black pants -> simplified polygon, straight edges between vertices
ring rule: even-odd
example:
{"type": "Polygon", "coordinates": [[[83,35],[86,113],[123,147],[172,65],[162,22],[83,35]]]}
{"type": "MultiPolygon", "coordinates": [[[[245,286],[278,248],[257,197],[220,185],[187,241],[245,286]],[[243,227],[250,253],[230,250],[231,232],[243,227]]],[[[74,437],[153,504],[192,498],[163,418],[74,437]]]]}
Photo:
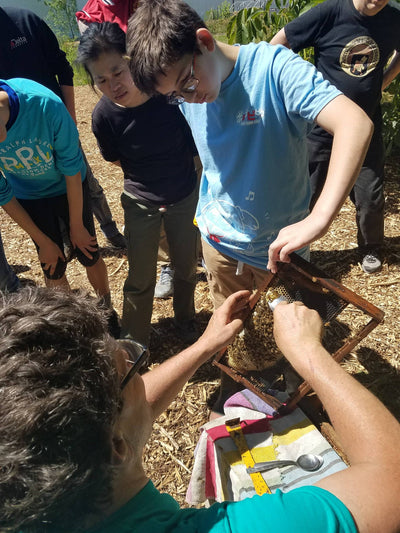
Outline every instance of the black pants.
{"type": "MultiPolygon", "coordinates": [[[[350,198],[356,208],[357,240],[360,250],[364,251],[371,248],[379,248],[383,244],[384,232],[384,148],[380,125],[378,121],[366,156],[358,178],[350,194],[350,198]]],[[[331,152],[331,146],[326,144],[323,139],[319,142],[309,139],[308,143],[309,159],[309,166],[312,196],[310,204],[311,209],[317,200],[325,183],[331,152]]]]}

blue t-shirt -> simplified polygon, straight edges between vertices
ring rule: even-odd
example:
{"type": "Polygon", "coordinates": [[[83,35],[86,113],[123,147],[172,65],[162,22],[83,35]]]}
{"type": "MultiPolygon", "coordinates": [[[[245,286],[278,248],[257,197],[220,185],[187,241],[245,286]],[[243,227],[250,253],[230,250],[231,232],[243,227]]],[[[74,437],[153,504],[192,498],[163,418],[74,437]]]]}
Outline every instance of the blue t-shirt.
{"type": "Polygon", "coordinates": [[[6,140],[0,144],[0,170],[4,176],[0,176],[0,205],[5,205],[14,197],[22,199],[35,199],[53,197],[66,193],[66,185],[65,176],[72,176],[81,171],[82,181],[86,178],[86,169],[80,148],[78,131],[73,121],[61,99],[48,89],[32,80],[14,78],[5,82],[15,91],[19,101],[19,108],[18,115],[8,131],[6,140]]]}
{"type": "Polygon", "coordinates": [[[283,227],[301,220],[307,216],[310,197],[306,136],[317,115],[330,101],[341,93],[321,77],[315,67],[284,47],[262,43],[241,46],[235,66],[231,74],[222,84],[218,98],[210,104],[182,104],[181,108],[191,128],[203,167],[203,171],[196,219],[203,237],[215,248],[231,257],[262,269],[266,269],[269,246],[283,227]]]}
{"type": "Polygon", "coordinates": [[[356,533],[357,529],[350,513],[344,504],[329,492],[317,487],[303,487],[284,494],[279,490],[273,495],[256,496],[237,502],[216,503],[207,509],[180,509],[178,504],[170,495],[158,493],[151,481],[142,490],[124,506],[97,527],[92,529],[88,533],[239,533],[247,532],[256,533],[315,533],[356,533]]]}

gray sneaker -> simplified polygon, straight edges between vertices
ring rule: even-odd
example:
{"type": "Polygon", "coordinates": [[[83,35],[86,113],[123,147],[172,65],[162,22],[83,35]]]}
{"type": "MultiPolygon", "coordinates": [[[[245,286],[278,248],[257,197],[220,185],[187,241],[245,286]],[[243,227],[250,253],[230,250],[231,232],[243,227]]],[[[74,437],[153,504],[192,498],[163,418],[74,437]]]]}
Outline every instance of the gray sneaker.
{"type": "Polygon", "coordinates": [[[160,277],[155,287],[154,297],[156,298],[165,299],[173,295],[174,288],[173,283],[174,270],[168,265],[161,267],[160,277]]]}
{"type": "Polygon", "coordinates": [[[378,271],[382,269],[382,264],[381,259],[380,259],[376,250],[369,250],[364,256],[362,260],[362,268],[365,273],[370,274],[378,271]]]}

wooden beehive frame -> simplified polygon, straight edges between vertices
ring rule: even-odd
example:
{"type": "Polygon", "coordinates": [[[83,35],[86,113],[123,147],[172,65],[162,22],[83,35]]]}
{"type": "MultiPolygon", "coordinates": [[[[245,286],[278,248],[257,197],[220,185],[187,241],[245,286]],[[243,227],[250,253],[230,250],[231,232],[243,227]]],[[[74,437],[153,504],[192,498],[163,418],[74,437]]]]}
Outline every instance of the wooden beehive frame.
{"type": "MultiPolygon", "coordinates": [[[[346,305],[352,304],[370,317],[369,322],[355,332],[332,356],[338,363],[364,338],[383,320],[384,312],[378,308],[338,282],[329,277],[323,272],[310,263],[295,254],[291,254],[291,263],[278,263],[278,270],[276,274],[268,273],[263,286],[255,293],[251,300],[249,314],[250,315],[262,295],[270,286],[290,278],[295,283],[296,279],[312,287],[316,287],[316,291],[329,300],[329,295],[333,295],[346,305]]],[[[295,392],[291,394],[287,402],[283,404],[276,398],[266,393],[249,380],[246,375],[229,366],[223,359],[227,346],[216,355],[213,363],[235,380],[253,392],[281,413],[292,410],[297,404],[311,389],[307,382],[301,383],[295,392]]],[[[339,306],[337,314],[344,308],[339,306]]]]}

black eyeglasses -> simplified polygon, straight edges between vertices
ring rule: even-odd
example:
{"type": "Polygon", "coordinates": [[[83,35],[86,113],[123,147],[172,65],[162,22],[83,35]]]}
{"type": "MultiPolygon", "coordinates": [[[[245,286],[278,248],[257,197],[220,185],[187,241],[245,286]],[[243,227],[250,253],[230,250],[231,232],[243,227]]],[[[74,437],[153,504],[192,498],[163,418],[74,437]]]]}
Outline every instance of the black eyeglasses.
{"type": "Polygon", "coordinates": [[[128,357],[127,362],[133,365],[132,366],[123,378],[120,384],[120,388],[122,391],[132,377],[148,362],[149,358],[149,351],[146,347],[135,341],[128,339],[121,339],[117,341],[121,348],[127,353],[128,357]]]}
{"type": "Polygon", "coordinates": [[[169,104],[174,105],[179,105],[183,103],[186,99],[184,95],[189,96],[194,94],[199,84],[199,80],[194,76],[195,63],[196,53],[193,53],[190,74],[186,81],[183,84],[179,92],[175,91],[166,97],[169,104]]]}

